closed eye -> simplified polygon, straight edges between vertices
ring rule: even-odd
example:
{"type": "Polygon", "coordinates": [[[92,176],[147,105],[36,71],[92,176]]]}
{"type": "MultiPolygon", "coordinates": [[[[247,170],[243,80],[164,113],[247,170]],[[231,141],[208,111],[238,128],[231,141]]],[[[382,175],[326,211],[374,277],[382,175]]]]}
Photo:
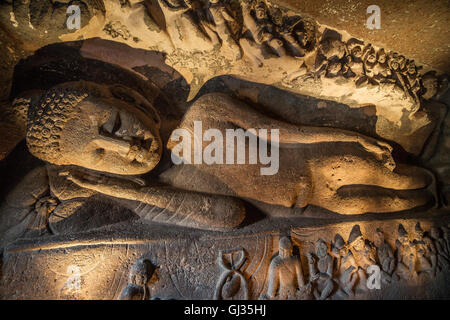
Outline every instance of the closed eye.
{"type": "Polygon", "coordinates": [[[120,114],[119,112],[115,112],[106,123],[103,124],[99,129],[99,133],[106,136],[113,136],[121,127],[122,123],[121,119],[120,114]]]}

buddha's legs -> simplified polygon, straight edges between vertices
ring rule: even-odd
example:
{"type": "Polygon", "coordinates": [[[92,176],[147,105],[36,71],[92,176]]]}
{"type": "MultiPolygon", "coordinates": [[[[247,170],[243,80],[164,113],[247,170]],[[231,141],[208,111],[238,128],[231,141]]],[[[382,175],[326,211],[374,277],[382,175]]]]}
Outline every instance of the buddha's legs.
{"type": "Polygon", "coordinates": [[[433,175],[421,168],[398,165],[394,172],[381,165],[377,161],[353,156],[342,156],[316,160],[311,164],[312,172],[313,195],[310,203],[343,214],[360,214],[368,212],[374,213],[403,211],[427,204],[433,197],[433,192],[424,188],[434,184],[433,175]]]}

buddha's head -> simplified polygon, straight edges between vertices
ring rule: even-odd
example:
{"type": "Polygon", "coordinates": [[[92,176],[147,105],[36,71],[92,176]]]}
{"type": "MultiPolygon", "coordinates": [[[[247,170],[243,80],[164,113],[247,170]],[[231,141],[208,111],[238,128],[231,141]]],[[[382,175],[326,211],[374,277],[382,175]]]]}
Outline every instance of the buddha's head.
{"type": "Polygon", "coordinates": [[[160,122],[160,117],[149,101],[132,89],[119,85],[106,86],[88,82],[70,82],[52,88],[42,96],[38,105],[30,107],[28,114],[27,139],[27,145],[31,153],[42,160],[58,165],[74,165],[94,170],[116,174],[131,175],[143,174],[153,169],[159,162],[162,152],[162,142],[159,134],[160,122]]]}

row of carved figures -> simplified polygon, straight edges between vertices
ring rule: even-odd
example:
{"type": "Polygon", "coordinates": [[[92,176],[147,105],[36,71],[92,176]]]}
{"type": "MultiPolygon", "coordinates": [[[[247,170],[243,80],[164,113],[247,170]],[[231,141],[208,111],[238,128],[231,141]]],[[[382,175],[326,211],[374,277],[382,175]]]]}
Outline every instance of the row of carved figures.
{"type": "Polygon", "coordinates": [[[379,289],[400,280],[413,281],[432,280],[441,270],[449,270],[450,264],[450,235],[448,227],[438,228],[433,226],[427,234],[422,229],[418,222],[412,234],[408,234],[403,225],[399,225],[397,238],[395,242],[395,249],[386,241],[383,231],[379,229],[375,231],[373,242],[363,236],[358,225],[354,226],[346,243],[340,234],[336,234],[330,245],[320,238],[315,243],[315,251],[306,253],[309,277],[308,282],[302,271],[298,256],[292,256],[292,242],[286,237],[281,238],[279,242],[279,255],[271,261],[268,288],[266,298],[288,299],[304,298],[325,299],[335,296],[339,298],[351,298],[359,294],[363,294],[372,289],[379,289]],[[288,276],[282,274],[294,270],[295,274],[288,276]],[[297,268],[292,267],[298,264],[297,268]]]}
{"type": "MultiPolygon", "coordinates": [[[[191,0],[174,1],[170,0],[159,0],[160,6],[166,10],[166,19],[169,12],[175,12],[179,15],[186,15],[182,19],[191,21],[185,28],[195,28],[195,32],[213,45],[221,45],[223,52],[231,58],[239,59],[245,56],[257,65],[262,66],[267,58],[290,59],[303,59],[310,55],[315,55],[312,66],[304,63],[299,70],[289,75],[285,81],[292,83],[299,78],[312,77],[316,79],[322,76],[330,78],[335,77],[352,78],[357,87],[365,85],[382,85],[401,92],[406,97],[410,97],[419,106],[420,98],[429,99],[438,93],[440,84],[435,72],[429,72],[424,75],[419,74],[420,68],[414,62],[395,52],[387,52],[383,49],[378,49],[355,38],[345,41],[339,33],[328,29],[320,34],[316,22],[297,16],[289,16],[276,7],[261,1],[244,1],[240,2],[241,12],[232,7],[230,1],[222,0],[211,0],[207,1],[191,0]]],[[[180,36],[178,26],[175,34],[170,35],[176,47],[185,48],[186,37],[180,36]],[[177,45],[178,40],[182,41],[177,45]]],[[[447,85],[447,79],[441,85],[447,85]]]]}
{"type": "MultiPolygon", "coordinates": [[[[331,78],[339,77],[353,80],[356,86],[371,85],[382,85],[397,91],[413,100],[418,109],[421,98],[428,99],[445,91],[449,80],[444,77],[439,77],[432,71],[422,75],[418,66],[414,62],[395,52],[378,49],[369,44],[354,38],[345,41],[337,31],[327,29],[323,32],[319,31],[319,25],[313,20],[282,10],[269,2],[258,0],[235,1],[231,0],[159,0],[154,3],[158,8],[152,4],[147,7],[149,17],[163,16],[164,21],[155,21],[165,33],[175,50],[194,51],[212,51],[220,46],[223,55],[232,60],[247,58],[257,66],[262,66],[268,61],[280,65],[299,65],[298,70],[289,70],[283,82],[287,85],[294,85],[305,77],[317,79],[321,77],[331,78]]],[[[125,40],[139,41],[138,37],[132,35],[120,21],[108,21],[103,30],[113,38],[121,37],[125,40]]],[[[21,8],[24,4],[18,4],[13,9],[19,18],[21,8]]],[[[92,7],[105,11],[104,7],[93,1],[92,7]]],[[[132,6],[129,1],[121,1],[122,6],[132,6]]],[[[32,21],[38,27],[37,17],[32,21]]]]}
{"type": "MultiPolygon", "coordinates": [[[[362,297],[370,290],[382,289],[400,282],[415,284],[433,280],[439,272],[450,270],[450,227],[432,227],[429,232],[424,232],[418,222],[413,231],[408,233],[402,225],[398,225],[398,233],[394,248],[386,241],[383,231],[378,228],[375,232],[373,242],[363,236],[358,224],[353,227],[346,242],[340,234],[336,234],[330,244],[319,238],[315,243],[315,251],[306,253],[308,272],[304,272],[299,255],[294,253],[294,245],[288,237],[280,237],[278,244],[278,253],[271,259],[266,289],[259,299],[348,299],[362,297]]],[[[250,295],[248,281],[242,268],[248,258],[244,248],[219,251],[218,263],[223,271],[217,282],[214,299],[248,299],[250,295]]],[[[129,275],[129,282],[120,295],[119,299],[158,299],[149,295],[149,282],[156,269],[149,260],[141,259],[132,266],[129,275]]]]}

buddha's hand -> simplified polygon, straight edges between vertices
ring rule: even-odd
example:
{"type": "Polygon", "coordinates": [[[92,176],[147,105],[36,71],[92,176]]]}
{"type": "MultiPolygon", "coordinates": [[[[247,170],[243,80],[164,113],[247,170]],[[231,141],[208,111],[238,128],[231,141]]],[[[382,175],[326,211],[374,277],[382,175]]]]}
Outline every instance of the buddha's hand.
{"type": "Polygon", "coordinates": [[[395,169],[396,165],[394,160],[392,156],[392,152],[393,148],[388,143],[372,138],[363,136],[359,136],[358,141],[363,148],[367,151],[371,153],[379,160],[383,162],[383,165],[391,171],[395,169]]]}

